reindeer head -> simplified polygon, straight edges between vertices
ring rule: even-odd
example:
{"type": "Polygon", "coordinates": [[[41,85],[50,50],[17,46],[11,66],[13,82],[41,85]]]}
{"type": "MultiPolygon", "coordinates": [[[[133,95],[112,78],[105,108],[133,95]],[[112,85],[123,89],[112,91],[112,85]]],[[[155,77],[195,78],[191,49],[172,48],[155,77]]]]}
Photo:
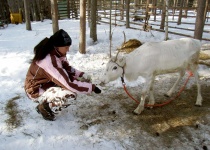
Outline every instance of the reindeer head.
{"type": "Polygon", "coordinates": [[[124,72],[124,67],[126,63],[126,58],[122,56],[118,56],[118,55],[117,53],[116,57],[112,57],[109,61],[106,66],[106,69],[101,80],[102,83],[107,83],[111,81],[113,81],[122,76],[123,76],[124,72]]]}

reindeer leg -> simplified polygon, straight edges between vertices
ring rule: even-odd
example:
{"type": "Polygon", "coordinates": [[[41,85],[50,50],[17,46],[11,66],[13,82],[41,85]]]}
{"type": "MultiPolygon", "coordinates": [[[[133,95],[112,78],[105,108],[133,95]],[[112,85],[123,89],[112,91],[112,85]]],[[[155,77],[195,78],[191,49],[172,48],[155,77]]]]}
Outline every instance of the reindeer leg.
{"type": "Polygon", "coordinates": [[[165,96],[170,97],[172,94],[177,85],[180,81],[184,75],[185,71],[183,70],[182,69],[179,73],[179,77],[178,78],[172,87],[165,95],[165,96]]]}
{"type": "Polygon", "coordinates": [[[199,81],[199,79],[197,71],[194,71],[194,76],[197,83],[197,97],[196,104],[194,105],[198,106],[202,106],[202,99],[203,101],[201,94],[201,87],[199,81]]]}
{"type": "MultiPolygon", "coordinates": [[[[153,87],[155,76],[152,77],[151,87],[150,85],[149,99],[148,105],[154,105],[155,101],[153,91],[153,87]]],[[[153,108],[153,106],[149,106],[149,108],[153,108]]]]}
{"type": "Polygon", "coordinates": [[[200,86],[198,74],[197,69],[197,64],[194,64],[190,66],[191,70],[192,71],[196,81],[197,85],[197,99],[195,105],[198,106],[202,106],[202,99],[203,101],[201,94],[201,86],[200,86]]]}
{"type": "Polygon", "coordinates": [[[134,113],[138,115],[144,110],[145,100],[149,90],[151,86],[152,80],[151,76],[150,78],[147,78],[144,86],[142,92],[140,104],[138,106],[134,111],[134,113]]]}
{"type": "Polygon", "coordinates": [[[135,114],[139,115],[144,109],[145,99],[147,95],[145,90],[144,92],[142,92],[140,104],[138,106],[134,111],[134,115],[135,114]]]}

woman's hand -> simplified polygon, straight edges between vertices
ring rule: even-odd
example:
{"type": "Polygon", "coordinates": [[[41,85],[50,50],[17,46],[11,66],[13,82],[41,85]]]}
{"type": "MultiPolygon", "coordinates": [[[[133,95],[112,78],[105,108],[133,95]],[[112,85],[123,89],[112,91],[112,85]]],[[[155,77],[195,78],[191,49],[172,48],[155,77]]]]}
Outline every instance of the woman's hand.
{"type": "Polygon", "coordinates": [[[95,87],[94,92],[97,94],[101,93],[101,90],[97,87],[95,87]]]}
{"type": "Polygon", "coordinates": [[[91,76],[85,73],[84,73],[82,77],[78,77],[78,80],[84,82],[91,82],[92,81],[91,76]]]}

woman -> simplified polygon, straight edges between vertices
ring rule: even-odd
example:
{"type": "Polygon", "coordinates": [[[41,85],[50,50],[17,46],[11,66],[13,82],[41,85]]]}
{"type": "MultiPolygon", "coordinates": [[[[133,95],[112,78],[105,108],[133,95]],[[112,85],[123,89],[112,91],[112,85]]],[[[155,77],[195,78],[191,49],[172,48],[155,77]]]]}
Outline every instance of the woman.
{"type": "Polygon", "coordinates": [[[36,108],[37,112],[41,114],[44,119],[54,121],[55,119],[55,114],[65,108],[69,106],[69,100],[76,100],[76,94],[81,93],[86,93],[84,94],[90,93],[93,91],[96,93],[101,93],[101,90],[93,84],[89,82],[89,76],[82,72],[70,66],[68,62],[66,57],[66,53],[68,52],[71,45],[72,41],[68,33],[61,29],[49,38],[43,39],[34,49],[34,57],[27,73],[24,87],[27,95],[31,99],[35,102],[38,102],[39,104],[36,108]]]}

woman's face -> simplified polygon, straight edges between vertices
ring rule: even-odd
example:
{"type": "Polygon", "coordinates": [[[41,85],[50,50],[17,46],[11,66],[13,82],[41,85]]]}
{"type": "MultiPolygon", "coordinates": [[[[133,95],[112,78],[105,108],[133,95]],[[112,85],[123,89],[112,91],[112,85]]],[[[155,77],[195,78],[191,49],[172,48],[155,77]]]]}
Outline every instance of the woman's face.
{"type": "Polygon", "coordinates": [[[58,51],[63,55],[66,55],[67,51],[68,52],[70,48],[70,46],[65,46],[63,47],[58,47],[58,51]]]}

